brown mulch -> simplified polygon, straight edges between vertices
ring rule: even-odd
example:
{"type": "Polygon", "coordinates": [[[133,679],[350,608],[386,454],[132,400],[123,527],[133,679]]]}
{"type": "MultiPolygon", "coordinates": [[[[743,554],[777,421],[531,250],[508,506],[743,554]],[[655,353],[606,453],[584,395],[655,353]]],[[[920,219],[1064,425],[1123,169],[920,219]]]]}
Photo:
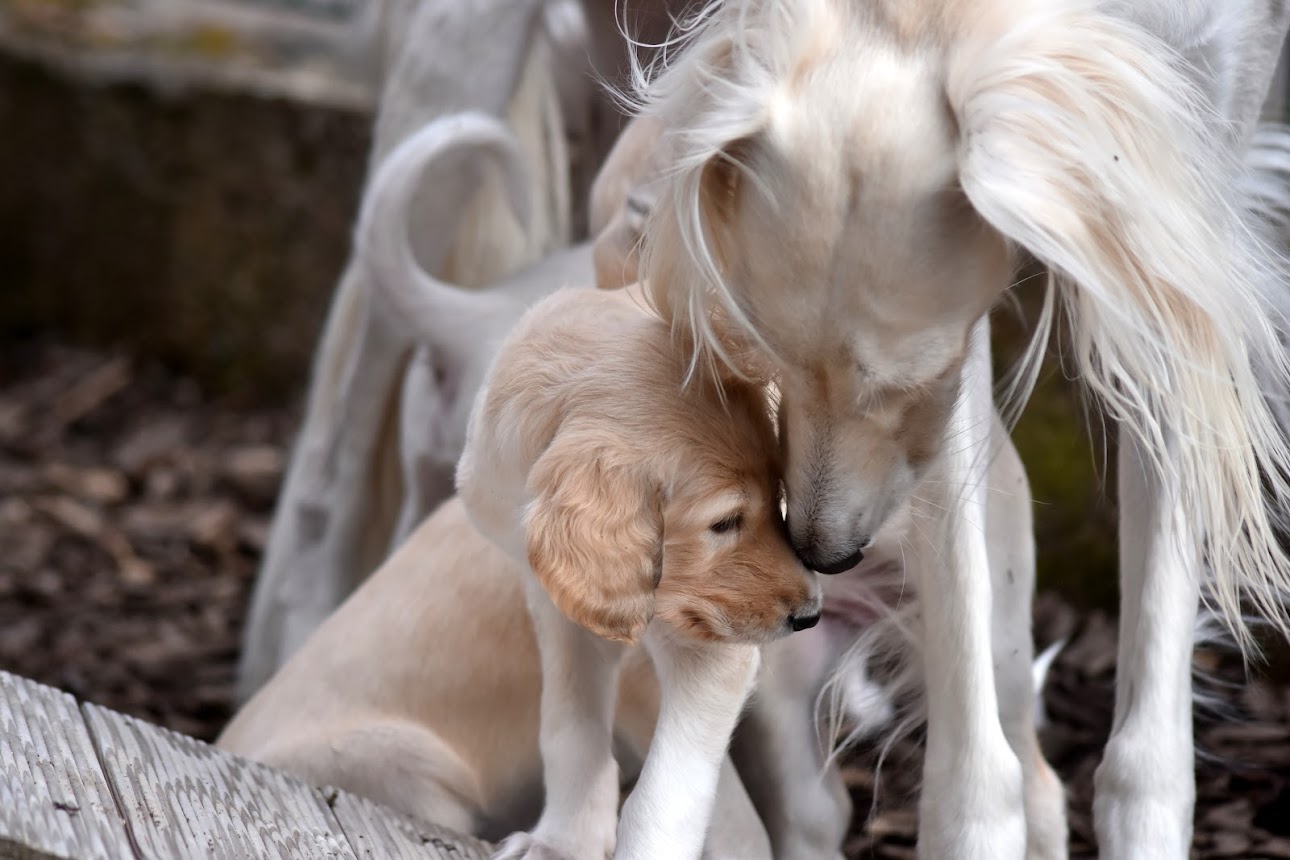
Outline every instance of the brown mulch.
{"type": "MultiPolygon", "coordinates": [[[[191,383],[154,368],[135,367],[123,358],[37,342],[0,346],[0,668],[55,685],[98,703],[209,740],[230,715],[234,665],[242,620],[296,415],[294,408],[252,409],[211,402],[191,383]]],[[[1213,676],[1220,709],[1197,717],[1197,737],[1203,752],[1199,767],[1196,858],[1290,858],[1290,685],[1284,677],[1245,682],[1240,661],[1220,652],[1201,652],[1198,662],[1213,676]]],[[[1110,725],[1115,641],[1113,622],[1103,614],[1080,612],[1047,594],[1038,603],[1036,629],[1041,644],[1064,637],[1070,641],[1051,673],[1045,698],[1052,722],[1044,735],[1049,757],[1069,787],[1073,857],[1094,857],[1089,810],[1091,779],[1110,725]]],[[[846,849],[848,857],[913,858],[918,761],[916,741],[898,743],[877,775],[873,751],[850,756],[844,771],[858,815],[846,849]]]]}

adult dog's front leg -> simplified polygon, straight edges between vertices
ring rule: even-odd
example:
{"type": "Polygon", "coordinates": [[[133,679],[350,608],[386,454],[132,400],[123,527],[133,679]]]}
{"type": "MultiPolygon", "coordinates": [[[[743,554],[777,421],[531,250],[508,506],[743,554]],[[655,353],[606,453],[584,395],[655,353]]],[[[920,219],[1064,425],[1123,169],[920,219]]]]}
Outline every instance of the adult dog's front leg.
{"type": "Polygon", "coordinates": [[[622,809],[616,860],[698,860],[712,812],[721,765],[741,709],[755,681],[760,655],[757,646],[742,644],[699,644],[680,638],[657,622],[648,629],[646,639],[659,678],[661,695],[660,712],[655,734],[638,783],[622,809]]]}
{"type": "Polygon", "coordinates": [[[619,795],[619,774],[612,747],[613,718],[624,646],[599,637],[570,621],[552,602],[536,578],[528,578],[527,595],[539,648],[542,670],[540,746],[544,772],[545,806],[533,832],[513,834],[498,847],[495,860],[604,860],[613,854],[619,795]]]}
{"type": "Polygon", "coordinates": [[[1105,860],[1176,860],[1189,854],[1195,791],[1192,726],[1191,661],[1199,595],[1198,576],[1199,560],[1182,548],[1194,546],[1168,489],[1152,478],[1133,440],[1122,437],[1120,451],[1121,614],[1115,714],[1112,733],[1096,775],[1094,812],[1101,857],[1105,860]]]}
{"type": "Polygon", "coordinates": [[[973,333],[973,347],[964,370],[964,387],[949,424],[940,501],[916,500],[916,515],[922,522],[908,548],[908,566],[917,578],[923,617],[923,650],[928,716],[926,757],[920,808],[919,855],[923,858],[957,858],[961,860],[1020,860],[1026,853],[1022,768],[1005,735],[1000,722],[992,657],[992,609],[991,576],[985,533],[986,472],[992,416],[987,325],[982,321],[973,333]]]}
{"type": "Polygon", "coordinates": [[[999,701],[999,711],[1004,733],[1021,763],[1024,778],[1028,860],[1064,860],[1068,852],[1068,831],[1065,814],[1065,796],[1062,784],[1042,754],[1036,730],[1033,667],[1032,610],[1035,575],[1035,555],[1030,490],[1025,470],[1001,420],[995,415],[987,513],[992,595],[995,679],[999,701]]]}

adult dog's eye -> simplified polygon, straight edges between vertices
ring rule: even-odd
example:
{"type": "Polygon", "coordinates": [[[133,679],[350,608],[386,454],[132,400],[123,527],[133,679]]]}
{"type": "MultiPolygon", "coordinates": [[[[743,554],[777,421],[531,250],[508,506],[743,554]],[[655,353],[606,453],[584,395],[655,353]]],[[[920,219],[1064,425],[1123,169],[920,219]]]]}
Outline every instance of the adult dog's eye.
{"type": "Polygon", "coordinates": [[[721,534],[736,530],[742,525],[742,514],[736,513],[712,524],[709,529],[715,533],[721,534]]]}

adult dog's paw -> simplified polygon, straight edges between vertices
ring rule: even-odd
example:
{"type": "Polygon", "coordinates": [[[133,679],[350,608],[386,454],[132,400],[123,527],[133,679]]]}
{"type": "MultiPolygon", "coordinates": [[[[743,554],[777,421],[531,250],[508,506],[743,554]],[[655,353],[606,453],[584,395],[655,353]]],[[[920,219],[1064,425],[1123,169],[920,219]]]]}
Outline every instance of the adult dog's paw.
{"type": "MultiPolygon", "coordinates": [[[[600,858],[580,855],[546,844],[533,834],[520,832],[508,837],[499,844],[492,856],[492,860],[600,860],[600,858]]],[[[612,860],[612,854],[604,854],[604,860],[612,860]]]]}

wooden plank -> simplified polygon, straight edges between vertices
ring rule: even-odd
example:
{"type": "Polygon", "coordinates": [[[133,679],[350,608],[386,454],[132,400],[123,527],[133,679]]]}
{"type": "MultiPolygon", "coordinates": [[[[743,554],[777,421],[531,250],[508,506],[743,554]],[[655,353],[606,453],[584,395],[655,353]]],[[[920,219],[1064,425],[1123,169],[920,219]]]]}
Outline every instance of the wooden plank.
{"type": "Polygon", "coordinates": [[[83,710],[108,778],[120,802],[141,857],[150,860],[195,857],[244,860],[248,858],[353,859],[355,855],[321,791],[288,774],[224,753],[197,740],[88,704],[83,710]]]}
{"type": "Polygon", "coordinates": [[[360,860],[490,860],[491,847],[482,841],[455,833],[439,826],[415,820],[364,798],[334,789],[328,789],[332,807],[360,860]]]}
{"type": "Polygon", "coordinates": [[[123,817],[110,791],[85,724],[73,696],[7,673],[0,672],[0,858],[65,858],[69,860],[119,860],[133,857],[123,817]]]}

